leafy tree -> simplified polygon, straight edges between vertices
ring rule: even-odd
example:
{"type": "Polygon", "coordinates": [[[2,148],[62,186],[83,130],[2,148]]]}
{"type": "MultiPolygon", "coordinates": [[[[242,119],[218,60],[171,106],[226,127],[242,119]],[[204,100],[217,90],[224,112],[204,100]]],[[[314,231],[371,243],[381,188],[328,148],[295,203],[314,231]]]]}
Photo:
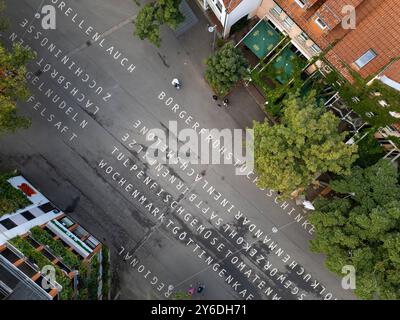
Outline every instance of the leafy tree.
{"type": "Polygon", "coordinates": [[[269,188],[281,192],[281,198],[288,198],[293,191],[309,186],[319,173],[330,172],[337,174],[349,174],[351,165],[356,159],[357,145],[347,145],[343,142],[345,138],[345,133],[340,134],[338,131],[339,119],[330,112],[326,112],[317,105],[314,90],[308,95],[301,97],[297,94],[291,94],[283,103],[284,108],[281,123],[271,127],[267,122],[262,123],[254,122],[255,150],[255,166],[259,174],[258,185],[263,188],[269,188]]]}
{"type": "Polygon", "coordinates": [[[357,143],[358,147],[358,151],[359,157],[355,163],[355,165],[365,168],[371,166],[376,163],[383,158],[385,154],[380,144],[378,143],[373,134],[374,130],[371,130],[366,137],[357,143]]]}
{"type": "Polygon", "coordinates": [[[135,25],[136,27],[134,34],[142,40],[147,39],[152,43],[159,47],[161,42],[159,28],[160,26],[158,21],[156,18],[156,9],[153,2],[153,4],[146,4],[140,11],[136,19],[135,25]]]}
{"type": "Polygon", "coordinates": [[[180,24],[185,20],[185,18],[179,9],[182,0],[158,0],[156,7],[156,16],[158,20],[161,24],[163,23],[167,24],[170,28],[175,30],[178,26],[180,24]]]}
{"type": "Polygon", "coordinates": [[[16,105],[18,101],[23,101],[27,99],[29,92],[25,76],[27,62],[34,57],[32,52],[18,45],[14,46],[11,52],[7,51],[4,47],[0,45],[0,133],[5,132],[13,132],[19,128],[27,128],[31,122],[27,118],[19,116],[17,113],[16,105]]]}
{"type": "Polygon", "coordinates": [[[159,47],[161,42],[160,33],[160,25],[167,24],[171,29],[176,29],[179,24],[183,22],[185,18],[179,9],[180,4],[182,0],[157,0],[144,6],[139,12],[135,22],[135,30],[134,34],[142,40],[147,39],[152,43],[159,47]]]}
{"type": "Polygon", "coordinates": [[[216,92],[221,95],[225,95],[230,89],[234,85],[245,76],[246,72],[247,62],[239,49],[234,47],[234,43],[230,41],[223,46],[217,53],[209,57],[206,61],[207,69],[206,67],[205,76],[207,80],[216,92]]]}
{"type": "Polygon", "coordinates": [[[374,165],[364,169],[355,166],[350,176],[332,182],[331,186],[333,190],[347,196],[341,198],[318,200],[316,204],[316,211],[310,216],[310,222],[314,224],[316,231],[315,238],[310,242],[312,251],[327,254],[326,264],[329,270],[343,276],[341,270],[344,265],[353,265],[356,270],[356,285],[355,294],[362,299],[400,299],[400,187],[396,168],[388,160],[381,160],[374,165]]]}

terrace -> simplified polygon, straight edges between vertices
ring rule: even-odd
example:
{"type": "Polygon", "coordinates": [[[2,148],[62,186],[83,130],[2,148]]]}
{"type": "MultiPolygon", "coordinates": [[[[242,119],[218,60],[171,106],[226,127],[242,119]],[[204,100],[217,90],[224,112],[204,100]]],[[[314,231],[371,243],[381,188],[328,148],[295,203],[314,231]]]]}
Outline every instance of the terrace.
{"type": "MultiPolygon", "coordinates": [[[[253,69],[250,80],[267,102],[266,104],[271,106],[274,102],[278,101],[287,93],[289,89],[296,86],[301,87],[306,77],[303,73],[304,70],[307,66],[307,61],[291,42],[281,42],[274,50],[270,52],[270,58],[261,61],[258,66],[253,69]]],[[[279,116],[280,112],[279,110],[269,110],[274,117],[279,116]]]]}
{"type": "Polygon", "coordinates": [[[264,57],[268,56],[278,43],[283,39],[283,35],[272,26],[271,24],[264,20],[261,20],[245,37],[243,40],[244,45],[246,45],[259,59],[263,59],[264,57]]]}
{"type": "MultiPolygon", "coordinates": [[[[256,19],[251,20],[248,27],[239,32],[244,35],[236,46],[242,49],[242,51],[247,59],[251,68],[250,76],[245,83],[248,90],[262,108],[278,101],[291,89],[302,88],[303,84],[311,74],[314,74],[317,69],[313,63],[309,63],[309,56],[304,54],[304,50],[299,49],[299,45],[287,35],[289,34],[279,27],[272,21],[266,18],[258,20],[256,19]]],[[[279,109],[273,112],[269,112],[275,117],[280,113],[279,109]]]]}
{"type": "Polygon", "coordinates": [[[54,242],[60,242],[60,240],[51,239],[49,234],[43,229],[36,227],[31,234],[23,237],[17,237],[11,240],[0,252],[0,259],[4,258],[12,264],[24,274],[27,278],[41,286],[42,275],[40,271],[45,265],[53,265],[56,271],[56,290],[50,288],[45,291],[55,298],[58,291],[62,300],[66,299],[95,300],[99,298],[99,292],[102,292],[102,282],[99,280],[103,275],[102,267],[109,271],[108,261],[107,256],[102,257],[103,251],[98,254],[92,256],[90,260],[83,259],[76,252],[65,249],[61,244],[57,247],[54,242]],[[32,234],[47,244],[48,245],[38,245],[37,240],[32,240],[32,234]],[[66,252],[77,255],[78,260],[74,262],[71,258],[66,256],[66,252]],[[72,281],[72,277],[78,275],[77,282],[72,281]],[[53,254],[53,250],[59,252],[60,257],[53,254]],[[99,266],[101,262],[103,267],[99,266]]]}

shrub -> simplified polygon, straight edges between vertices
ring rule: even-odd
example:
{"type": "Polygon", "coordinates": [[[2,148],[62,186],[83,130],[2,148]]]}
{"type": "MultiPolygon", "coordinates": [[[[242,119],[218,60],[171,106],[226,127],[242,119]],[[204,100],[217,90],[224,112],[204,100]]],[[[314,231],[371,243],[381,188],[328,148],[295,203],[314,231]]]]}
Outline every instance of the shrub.
{"type": "Polygon", "coordinates": [[[44,266],[51,265],[55,268],[56,274],[56,282],[62,286],[62,289],[60,293],[60,298],[63,300],[68,300],[72,299],[74,291],[73,290],[71,281],[63,272],[60,268],[52,264],[52,262],[40,252],[36,250],[33,246],[24,239],[18,236],[9,241],[29,259],[33,261],[39,267],[40,271],[44,266]]]}
{"type": "Polygon", "coordinates": [[[50,234],[46,232],[46,231],[39,227],[33,227],[30,231],[33,238],[40,243],[49,247],[52,252],[57,256],[61,257],[64,263],[70,267],[74,268],[78,268],[80,264],[80,260],[76,256],[76,255],[63,246],[59,241],[53,239],[50,234]]]}
{"type": "Polygon", "coordinates": [[[205,77],[216,93],[224,97],[232,87],[245,76],[246,72],[247,62],[238,48],[235,48],[233,42],[231,41],[223,46],[217,53],[209,57],[206,61],[207,67],[205,73],[205,77]]]}

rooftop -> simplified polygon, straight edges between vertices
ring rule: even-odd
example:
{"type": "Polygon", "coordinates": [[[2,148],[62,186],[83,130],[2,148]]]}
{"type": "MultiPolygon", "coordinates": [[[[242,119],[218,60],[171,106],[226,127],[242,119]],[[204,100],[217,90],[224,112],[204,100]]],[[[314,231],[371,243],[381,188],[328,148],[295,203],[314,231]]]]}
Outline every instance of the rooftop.
{"type": "Polygon", "coordinates": [[[50,296],[43,290],[33,282],[26,277],[21,271],[11,265],[4,257],[0,256],[0,299],[15,300],[49,300],[50,296]]]}
{"type": "Polygon", "coordinates": [[[224,5],[228,13],[230,13],[244,0],[223,0],[224,5]]]}

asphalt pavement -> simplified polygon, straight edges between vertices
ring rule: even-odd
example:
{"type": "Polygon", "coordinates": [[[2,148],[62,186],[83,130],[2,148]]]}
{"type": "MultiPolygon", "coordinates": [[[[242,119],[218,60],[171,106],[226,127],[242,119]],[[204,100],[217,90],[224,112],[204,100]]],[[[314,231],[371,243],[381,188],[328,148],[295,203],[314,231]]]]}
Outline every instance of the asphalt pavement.
{"type": "Polygon", "coordinates": [[[144,159],[143,155],[151,144],[140,132],[143,127],[160,129],[167,136],[173,136],[168,122],[176,120],[180,129],[192,127],[196,121],[200,127],[241,129],[251,126],[253,120],[263,120],[264,114],[243,88],[238,88],[229,96],[230,108],[218,108],[212,98],[212,92],[204,80],[204,60],[211,52],[211,37],[207,30],[207,22],[195,2],[189,2],[199,21],[179,37],[167,28],[162,28],[162,45],[158,48],[133,36],[133,20],[139,9],[131,0],[72,0],[67,3],[54,0],[8,0],[6,13],[11,17],[11,28],[2,34],[2,39],[8,44],[22,40],[37,51],[37,59],[30,64],[28,76],[33,97],[20,105],[20,110],[32,119],[32,127],[0,138],[1,168],[16,168],[60,208],[67,211],[81,224],[110,247],[113,273],[113,295],[121,299],[167,299],[173,285],[173,292],[185,292],[190,286],[200,282],[206,285],[205,291],[194,299],[354,299],[352,293],[341,288],[341,280],[326,270],[324,257],[310,252],[308,242],[312,237],[312,227],[307,222],[307,214],[293,202],[279,203],[272,192],[259,190],[250,179],[235,174],[233,165],[205,164],[186,166],[169,164],[159,171],[144,159]],[[44,30],[35,13],[46,4],[56,6],[56,30],[44,30]],[[178,92],[169,84],[175,76],[182,81],[183,87],[178,92]],[[141,195],[132,196],[133,189],[141,195]]]}

